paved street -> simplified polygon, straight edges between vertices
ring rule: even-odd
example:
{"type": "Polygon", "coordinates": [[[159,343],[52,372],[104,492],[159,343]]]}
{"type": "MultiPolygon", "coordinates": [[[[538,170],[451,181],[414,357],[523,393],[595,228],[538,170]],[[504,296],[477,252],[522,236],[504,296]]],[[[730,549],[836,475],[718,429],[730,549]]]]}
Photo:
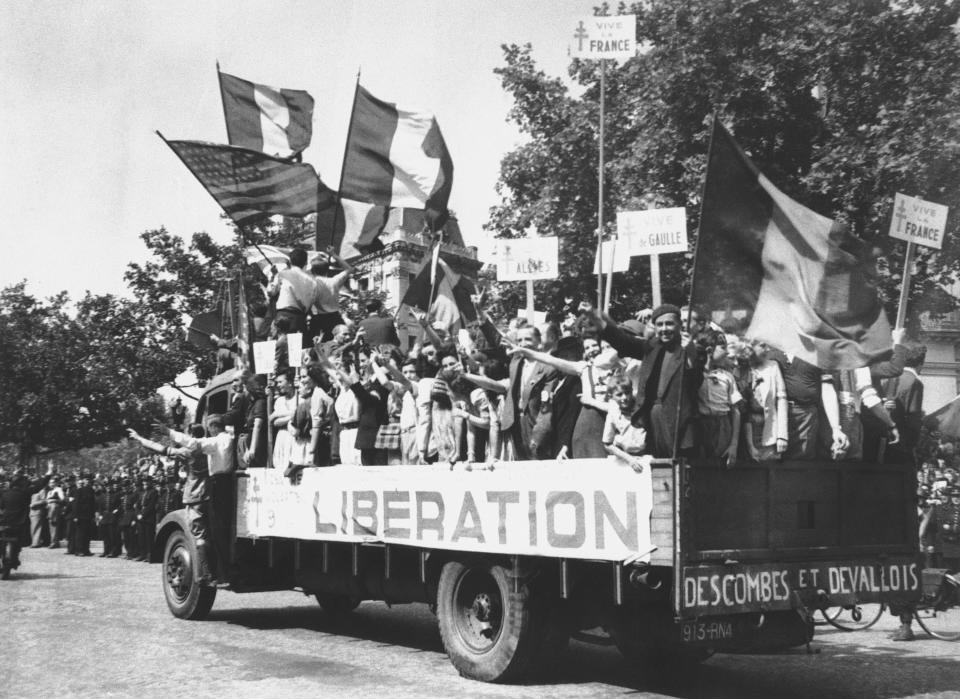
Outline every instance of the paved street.
{"type": "Polygon", "coordinates": [[[872,631],[847,633],[819,626],[812,656],[800,650],[768,656],[715,656],[694,673],[680,677],[633,673],[615,650],[574,643],[557,661],[550,685],[506,686],[485,685],[461,679],[445,657],[432,614],[421,604],[390,609],[380,603],[365,603],[348,622],[335,623],[311,599],[295,592],[241,595],[221,591],[208,622],[184,622],[170,616],[160,591],[160,566],[121,560],[66,556],[62,550],[26,549],[23,565],[10,581],[0,583],[0,605],[4,611],[0,647],[7,681],[0,696],[24,697],[83,696],[160,697],[186,692],[190,696],[275,696],[449,697],[454,696],[550,697],[617,696],[631,694],[677,697],[822,697],[845,696],[894,697],[922,695],[960,696],[960,646],[920,636],[914,643],[893,643],[886,638],[896,621],[887,616],[872,631]]]}

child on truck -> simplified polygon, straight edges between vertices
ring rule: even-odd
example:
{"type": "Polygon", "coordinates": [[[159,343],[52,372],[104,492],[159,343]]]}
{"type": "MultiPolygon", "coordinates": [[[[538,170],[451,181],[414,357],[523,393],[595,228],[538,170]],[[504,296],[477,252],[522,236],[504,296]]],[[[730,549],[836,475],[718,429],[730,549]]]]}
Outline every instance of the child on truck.
{"type": "Polygon", "coordinates": [[[728,355],[726,337],[723,332],[708,329],[698,340],[706,354],[706,362],[703,379],[698,392],[698,410],[699,444],[702,455],[727,467],[732,466],[736,460],[740,427],[740,411],[735,407],[743,400],[731,370],[731,361],[728,355]]]}
{"type": "Polygon", "coordinates": [[[638,473],[643,471],[644,463],[639,457],[646,449],[647,434],[644,428],[633,425],[631,418],[635,408],[632,381],[623,377],[609,379],[607,388],[610,399],[606,402],[607,412],[602,437],[602,441],[607,452],[627,462],[638,473]]]}

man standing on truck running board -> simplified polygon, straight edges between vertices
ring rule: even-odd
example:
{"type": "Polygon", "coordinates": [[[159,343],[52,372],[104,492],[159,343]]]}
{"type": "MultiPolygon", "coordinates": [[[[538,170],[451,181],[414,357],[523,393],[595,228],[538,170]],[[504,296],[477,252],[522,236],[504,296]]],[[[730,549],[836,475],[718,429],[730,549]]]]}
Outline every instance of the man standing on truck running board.
{"type": "Polygon", "coordinates": [[[208,523],[210,496],[210,476],[219,473],[228,473],[233,470],[233,436],[225,432],[223,417],[219,415],[211,415],[206,421],[211,436],[204,437],[203,426],[193,425],[189,436],[162,426],[156,426],[182,446],[168,447],[142,437],[132,429],[128,429],[129,436],[151,451],[184,460],[187,468],[187,479],[184,487],[182,500],[187,512],[187,518],[197,551],[200,581],[208,581],[212,578],[208,543],[210,539],[208,523]]]}

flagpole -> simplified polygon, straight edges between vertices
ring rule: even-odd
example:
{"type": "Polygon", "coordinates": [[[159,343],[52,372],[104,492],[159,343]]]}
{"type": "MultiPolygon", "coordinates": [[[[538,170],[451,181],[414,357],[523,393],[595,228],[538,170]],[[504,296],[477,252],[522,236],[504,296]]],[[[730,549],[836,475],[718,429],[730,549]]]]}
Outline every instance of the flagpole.
{"type": "MultiPolygon", "coordinates": [[[[334,209],[330,235],[331,235],[330,244],[333,245],[333,239],[342,209],[342,197],[341,192],[343,181],[354,125],[357,98],[359,90],[359,82],[361,74],[361,68],[359,65],[356,79],[354,97],[352,103],[346,138],[336,199],[336,205],[334,209]]],[[[315,225],[315,245],[318,250],[320,249],[319,231],[319,211],[318,213],[315,225]]]]}
{"type": "Polygon", "coordinates": [[[615,237],[611,253],[611,258],[607,275],[607,282],[605,291],[604,312],[608,312],[611,301],[613,279],[614,263],[617,251],[616,246],[617,239],[615,237]]]}
{"type": "MultiPolygon", "coordinates": [[[[603,260],[602,251],[603,229],[604,167],[604,126],[605,104],[605,74],[606,60],[601,58],[599,117],[599,155],[598,178],[598,213],[597,246],[598,271],[597,286],[597,304],[603,304],[603,260]]],[[[608,303],[602,306],[605,313],[608,308],[608,303]]]]}
{"type": "Polygon", "coordinates": [[[901,330],[904,326],[909,293],[912,277],[913,260],[915,251],[915,243],[908,240],[904,263],[904,269],[902,277],[902,285],[900,295],[895,327],[901,330]]]}
{"type": "MultiPolygon", "coordinates": [[[[697,255],[700,247],[700,228],[702,221],[702,212],[707,186],[707,180],[710,170],[709,166],[714,144],[714,138],[718,121],[718,115],[714,111],[707,154],[707,166],[701,190],[700,200],[701,204],[697,235],[693,259],[693,270],[691,270],[691,287],[687,315],[687,328],[690,329],[690,321],[693,308],[696,274],[697,255]]],[[[681,441],[680,416],[684,399],[683,390],[686,368],[686,358],[682,355],[680,371],[680,398],[677,402],[674,424],[675,435],[674,433],[673,457],[677,458],[681,441]]]]}
{"type": "Polygon", "coordinates": [[[436,284],[437,270],[441,247],[443,242],[443,229],[440,229],[436,244],[436,255],[431,250],[431,287],[426,311],[429,314],[431,308],[434,301],[434,296],[436,288],[436,284]]]}

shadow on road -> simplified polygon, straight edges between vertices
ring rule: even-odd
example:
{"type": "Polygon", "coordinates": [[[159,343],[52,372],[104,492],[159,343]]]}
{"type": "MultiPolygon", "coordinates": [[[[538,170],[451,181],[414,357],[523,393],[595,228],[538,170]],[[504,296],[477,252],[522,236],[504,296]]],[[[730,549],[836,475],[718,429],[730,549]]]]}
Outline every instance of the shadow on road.
{"type": "MultiPolygon", "coordinates": [[[[627,694],[653,692],[679,698],[709,697],[713,698],[772,697],[780,699],[845,696],[840,687],[849,687],[851,677],[856,677],[857,696],[896,697],[920,693],[955,692],[960,686],[960,654],[944,657],[923,655],[925,644],[942,643],[920,634],[914,643],[895,645],[887,641],[884,632],[857,635],[867,643],[857,642],[842,631],[818,630],[818,636],[829,636],[829,643],[813,641],[814,655],[801,648],[761,656],[718,655],[700,665],[660,663],[646,667],[625,661],[616,649],[572,642],[567,650],[555,658],[547,674],[527,684],[528,689],[541,685],[548,694],[550,686],[600,684],[619,686],[627,694]],[[906,664],[910,668],[908,673],[896,672],[906,664]]],[[[423,610],[405,606],[391,610],[378,603],[367,603],[345,618],[333,618],[318,608],[295,607],[212,611],[208,620],[262,630],[302,629],[352,640],[405,648],[417,652],[444,653],[435,618],[423,610]]]]}
{"type": "Polygon", "coordinates": [[[97,576],[89,575],[71,575],[56,573],[41,574],[27,571],[23,572],[13,571],[10,577],[7,581],[0,582],[0,586],[13,583],[20,581],[41,580],[69,579],[93,578],[97,576]]]}
{"type": "Polygon", "coordinates": [[[443,652],[435,618],[424,614],[399,614],[375,603],[363,605],[345,617],[332,617],[320,608],[306,610],[301,607],[212,611],[207,619],[212,622],[220,621],[253,629],[269,630],[302,629],[343,637],[423,651],[443,652]]]}

